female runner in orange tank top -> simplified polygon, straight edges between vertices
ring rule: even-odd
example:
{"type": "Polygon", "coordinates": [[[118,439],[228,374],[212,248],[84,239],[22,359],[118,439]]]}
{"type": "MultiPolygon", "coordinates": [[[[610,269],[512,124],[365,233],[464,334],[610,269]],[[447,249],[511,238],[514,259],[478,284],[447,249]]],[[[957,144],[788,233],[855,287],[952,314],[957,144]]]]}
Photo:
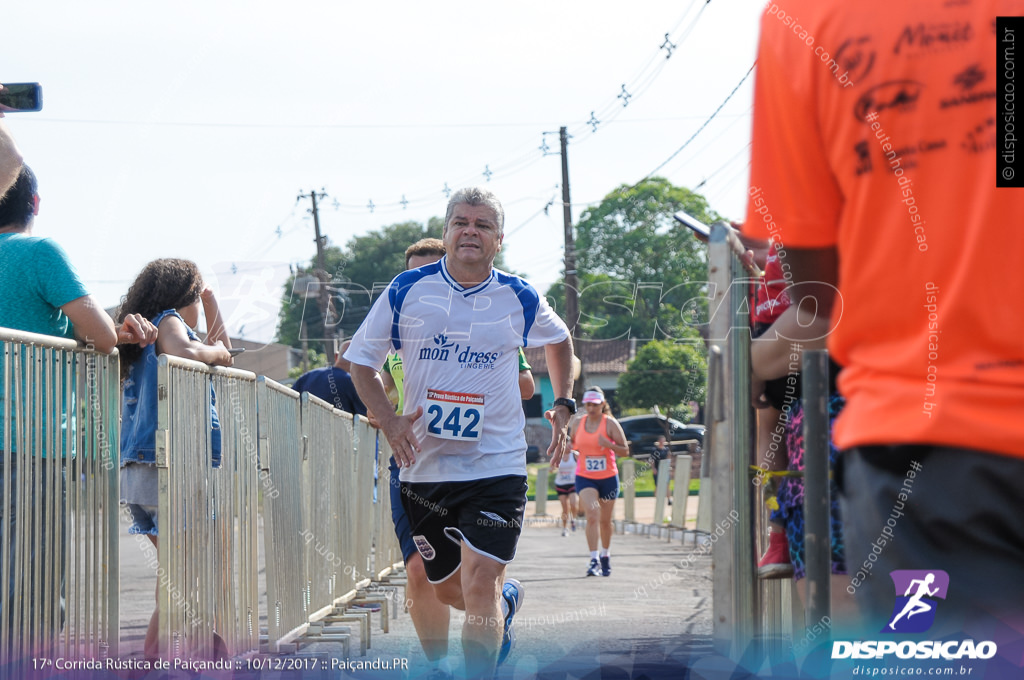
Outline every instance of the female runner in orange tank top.
{"type": "Polygon", "coordinates": [[[585,417],[575,421],[569,428],[573,449],[579,452],[576,474],[576,489],[586,516],[586,535],[591,557],[586,576],[611,576],[609,547],[613,532],[612,523],[614,504],[619,492],[619,483],[616,456],[628,455],[629,448],[621,426],[611,415],[602,390],[598,387],[589,387],[582,400],[586,413],[585,417]],[[598,532],[600,532],[602,548],[598,551],[598,532]]]}

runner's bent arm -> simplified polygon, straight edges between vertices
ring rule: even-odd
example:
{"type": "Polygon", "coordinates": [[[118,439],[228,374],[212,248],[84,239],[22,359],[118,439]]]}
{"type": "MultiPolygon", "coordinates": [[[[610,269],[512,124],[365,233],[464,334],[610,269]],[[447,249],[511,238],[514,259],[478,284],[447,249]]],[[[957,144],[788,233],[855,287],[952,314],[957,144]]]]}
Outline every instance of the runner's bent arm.
{"type": "Polygon", "coordinates": [[[829,315],[818,312],[816,305],[791,305],[772,324],[765,333],[751,342],[751,365],[753,375],[762,381],[780,378],[788,375],[793,353],[801,354],[804,349],[825,349],[827,337],[833,328],[829,315]]]}
{"type": "Polygon", "coordinates": [[[629,452],[629,445],[620,424],[610,416],[605,420],[607,433],[611,435],[611,440],[603,433],[599,434],[599,444],[610,449],[619,456],[626,456],[629,452]]]}
{"type": "Polygon", "coordinates": [[[524,401],[532,398],[535,393],[535,384],[533,375],[531,369],[520,371],[518,381],[521,397],[524,401]]]}
{"type": "Polygon", "coordinates": [[[408,415],[396,415],[379,373],[375,368],[352,362],[350,374],[359,396],[368,410],[374,413],[392,449],[398,468],[407,467],[415,463],[415,454],[421,450],[411,426],[422,414],[422,407],[418,407],[416,413],[408,415]]]}
{"type": "MultiPolygon", "coordinates": [[[[544,346],[549,374],[555,398],[571,397],[573,385],[572,366],[573,349],[571,338],[567,337],[564,341],[544,346]]],[[[571,415],[565,406],[556,406],[544,414],[552,424],[552,440],[547,452],[553,464],[557,465],[568,451],[567,425],[571,415]]]]}

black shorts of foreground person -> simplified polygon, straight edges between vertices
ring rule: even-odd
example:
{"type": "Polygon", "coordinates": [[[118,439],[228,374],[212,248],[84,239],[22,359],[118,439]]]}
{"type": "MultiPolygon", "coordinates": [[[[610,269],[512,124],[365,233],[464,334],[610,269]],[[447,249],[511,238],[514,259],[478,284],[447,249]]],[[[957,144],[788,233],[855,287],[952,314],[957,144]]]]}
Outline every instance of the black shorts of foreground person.
{"type": "Polygon", "coordinates": [[[949,574],[948,594],[938,605],[935,626],[928,635],[965,631],[977,635],[1024,623],[1024,528],[1018,507],[1024,470],[1024,460],[972,450],[924,445],[858,447],[842,452],[838,477],[842,495],[850,586],[861,612],[861,623],[866,631],[879,631],[892,616],[896,594],[890,571],[907,569],[942,570],[949,574]]]}
{"type": "Polygon", "coordinates": [[[418,483],[402,483],[402,502],[410,521],[413,540],[422,557],[429,582],[437,584],[445,581],[458,571],[462,563],[461,542],[475,552],[507,565],[514,558],[525,512],[527,481],[525,477],[512,475],[464,482],[418,483]]]}

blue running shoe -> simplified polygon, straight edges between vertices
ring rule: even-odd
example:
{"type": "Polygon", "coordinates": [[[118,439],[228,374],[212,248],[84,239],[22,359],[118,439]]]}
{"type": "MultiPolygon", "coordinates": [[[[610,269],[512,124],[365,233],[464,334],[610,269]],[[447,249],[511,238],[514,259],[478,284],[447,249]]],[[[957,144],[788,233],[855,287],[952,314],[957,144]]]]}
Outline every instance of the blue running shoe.
{"type": "Polygon", "coordinates": [[[600,564],[597,559],[591,558],[588,569],[586,573],[586,577],[593,576],[597,576],[601,574],[601,568],[600,564]]]}
{"type": "Polygon", "coordinates": [[[498,657],[497,664],[501,665],[508,657],[515,643],[515,636],[513,622],[513,618],[521,606],[524,594],[524,589],[521,583],[512,577],[503,582],[502,596],[507,604],[508,611],[505,618],[503,637],[498,657]]]}
{"type": "Polygon", "coordinates": [[[607,577],[611,575],[610,559],[609,555],[600,557],[601,572],[602,576],[607,577]]]}

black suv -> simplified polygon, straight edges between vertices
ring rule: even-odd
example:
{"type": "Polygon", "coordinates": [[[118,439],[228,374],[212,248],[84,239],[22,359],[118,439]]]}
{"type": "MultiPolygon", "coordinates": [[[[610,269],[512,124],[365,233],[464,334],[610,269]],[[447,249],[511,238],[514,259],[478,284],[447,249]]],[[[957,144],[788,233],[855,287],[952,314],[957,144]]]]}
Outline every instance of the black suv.
{"type": "Polygon", "coordinates": [[[648,415],[622,417],[619,422],[630,445],[631,456],[641,459],[649,458],[652,453],[658,436],[666,434],[666,422],[668,427],[668,439],[671,451],[682,453],[687,451],[686,440],[697,440],[695,451],[701,451],[706,426],[699,424],[683,424],[676,420],[662,416],[648,415]]]}

